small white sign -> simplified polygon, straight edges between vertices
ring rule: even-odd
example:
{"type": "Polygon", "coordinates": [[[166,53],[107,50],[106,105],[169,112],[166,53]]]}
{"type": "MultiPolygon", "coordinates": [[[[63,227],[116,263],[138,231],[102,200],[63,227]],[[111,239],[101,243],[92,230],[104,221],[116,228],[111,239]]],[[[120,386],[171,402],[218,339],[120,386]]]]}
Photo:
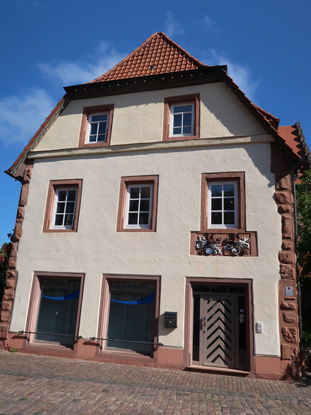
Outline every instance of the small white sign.
{"type": "Polygon", "coordinates": [[[256,333],[260,334],[261,332],[262,334],[263,324],[262,322],[256,322],[255,327],[255,329],[256,333]]]}
{"type": "Polygon", "coordinates": [[[289,286],[286,286],[285,289],[285,295],[289,297],[293,297],[294,293],[293,295],[293,287],[289,286]]]}

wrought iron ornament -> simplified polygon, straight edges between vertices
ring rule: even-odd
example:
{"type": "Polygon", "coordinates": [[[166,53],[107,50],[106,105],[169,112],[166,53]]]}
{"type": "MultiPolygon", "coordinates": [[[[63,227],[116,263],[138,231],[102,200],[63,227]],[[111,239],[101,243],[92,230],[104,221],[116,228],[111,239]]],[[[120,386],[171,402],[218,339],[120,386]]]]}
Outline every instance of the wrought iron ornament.
{"type": "Polygon", "coordinates": [[[206,234],[203,236],[198,236],[195,244],[195,248],[198,254],[207,256],[212,255],[224,255],[239,256],[248,255],[250,252],[250,238],[242,237],[240,239],[238,234],[230,234],[223,239],[220,237],[215,238],[213,234],[206,234]]]}

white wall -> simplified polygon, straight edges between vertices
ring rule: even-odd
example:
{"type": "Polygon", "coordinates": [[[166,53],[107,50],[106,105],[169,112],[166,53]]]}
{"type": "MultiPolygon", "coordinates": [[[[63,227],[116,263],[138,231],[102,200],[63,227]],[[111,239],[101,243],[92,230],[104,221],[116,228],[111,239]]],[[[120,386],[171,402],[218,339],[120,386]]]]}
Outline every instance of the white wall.
{"type": "MultiPolygon", "coordinates": [[[[160,341],[167,345],[183,347],[184,333],[185,277],[236,278],[253,279],[254,297],[254,320],[263,322],[264,332],[255,336],[256,354],[279,355],[278,309],[278,291],[279,269],[278,255],[281,245],[281,222],[274,199],[274,176],[270,171],[270,144],[250,144],[238,146],[188,150],[184,149],[104,156],[46,160],[35,162],[23,227],[24,233],[21,239],[18,252],[18,282],[12,319],[11,330],[16,331],[25,329],[33,271],[62,272],[77,272],[86,274],[81,315],[80,334],[84,337],[97,336],[102,274],[161,275],[161,312],[178,311],[178,328],[170,333],[160,326],[160,341]],[[206,257],[190,256],[190,232],[200,230],[201,173],[245,171],[247,231],[258,231],[258,257],[206,257]],[[120,181],[121,176],[133,176],[138,175],[159,175],[157,232],[117,233],[116,228],[120,181]],[[83,184],[78,233],[42,233],[49,180],[83,178],[83,184]]],[[[208,87],[222,88],[217,84],[208,87]]]]}
{"type": "Polygon", "coordinates": [[[145,92],[71,101],[34,150],[39,151],[55,149],[73,148],[78,146],[83,107],[114,104],[114,109],[111,141],[110,145],[156,142],[162,140],[163,130],[164,102],[165,97],[200,93],[200,138],[205,138],[261,134],[265,132],[239,100],[223,82],[212,84],[145,92]]]}

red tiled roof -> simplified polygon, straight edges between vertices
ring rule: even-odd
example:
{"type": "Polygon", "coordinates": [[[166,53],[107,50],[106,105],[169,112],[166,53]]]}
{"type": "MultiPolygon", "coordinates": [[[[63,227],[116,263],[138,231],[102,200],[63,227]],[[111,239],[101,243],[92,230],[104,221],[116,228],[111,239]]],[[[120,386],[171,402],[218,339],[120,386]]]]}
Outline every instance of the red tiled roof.
{"type": "Polygon", "coordinates": [[[295,155],[299,157],[304,158],[309,151],[304,139],[302,131],[299,122],[294,125],[286,126],[278,126],[278,132],[279,134],[290,148],[295,155]]]}
{"type": "Polygon", "coordinates": [[[151,35],[146,41],[123,60],[107,72],[92,82],[101,82],[125,79],[158,74],[170,73],[189,70],[199,69],[208,67],[203,64],[192,56],[169,38],[162,32],[151,35]]]}

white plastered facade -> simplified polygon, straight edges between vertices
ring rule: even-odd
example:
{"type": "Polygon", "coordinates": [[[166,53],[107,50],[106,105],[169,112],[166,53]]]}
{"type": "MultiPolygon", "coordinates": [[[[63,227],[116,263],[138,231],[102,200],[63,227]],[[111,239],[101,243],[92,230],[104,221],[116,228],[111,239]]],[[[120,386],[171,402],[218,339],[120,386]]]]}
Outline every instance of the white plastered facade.
{"type": "Polygon", "coordinates": [[[259,355],[280,356],[278,310],[279,253],[281,246],[281,221],[274,199],[274,175],[270,172],[271,155],[270,138],[231,91],[221,83],[74,101],[68,105],[32,152],[72,148],[77,148],[83,107],[114,103],[111,145],[138,143],[160,142],[163,134],[164,97],[200,93],[200,139],[226,137],[250,139],[261,135],[263,142],[190,148],[183,148],[183,143],[176,149],[167,144],[167,149],[122,153],[39,159],[35,159],[18,254],[18,281],[10,331],[24,330],[26,321],[34,272],[85,273],[85,280],[79,334],[86,338],[97,336],[103,274],[161,276],[159,341],[168,346],[184,348],[185,285],[187,277],[253,279],[253,300],[254,322],[263,321],[263,332],[255,335],[255,353],[259,355]],[[190,231],[200,231],[201,197],[201,173],[245,172],[246,230],[258,232],[258,257],[203,257],[190,255],[190,231]],[[159,175],[159,184],[156,232],[116,232],[121,176],[159,175]],[[43,225],[49,181],[83,179],[82,193],[78,231],[71,233],[43,233],[43,225]],[[173,310],[178,312],[178,327],[174,330],[164,329],[162,313],[173,310]]]}

